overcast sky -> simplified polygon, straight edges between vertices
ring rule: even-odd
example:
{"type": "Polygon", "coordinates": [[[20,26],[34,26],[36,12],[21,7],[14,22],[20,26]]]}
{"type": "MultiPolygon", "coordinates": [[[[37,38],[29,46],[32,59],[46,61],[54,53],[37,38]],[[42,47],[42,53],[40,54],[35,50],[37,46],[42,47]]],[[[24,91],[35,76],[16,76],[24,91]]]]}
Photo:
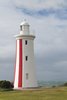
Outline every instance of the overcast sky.
{"type": "Polygon", "coordinates": [[[38,80],[51,81],[67,81],[67,0],[0,0],[0,80],[6,79],[9,80],[13,80],[14,74],[15,55],[16,39],[15,41],[14,35],[19,34],[19,26],[21,22],[25,19],[26,19],[31,26],[30,27],[32,32],[35,32],[36,37],[35,42],[35,50],[36,66],[37,78],[38,80]]]}

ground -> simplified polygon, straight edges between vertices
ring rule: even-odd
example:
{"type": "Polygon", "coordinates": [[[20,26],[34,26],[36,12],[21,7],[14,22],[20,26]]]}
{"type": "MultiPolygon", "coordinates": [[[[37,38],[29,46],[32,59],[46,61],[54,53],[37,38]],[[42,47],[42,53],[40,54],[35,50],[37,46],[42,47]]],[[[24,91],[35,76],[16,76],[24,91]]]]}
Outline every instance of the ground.
{"type": "Polygon", "coordinates": [[[35,90],[29,90],[17,91],[19,90],[13,91],[0,91],[0,100],[67,100],[67,87],[56,87],[54,88],[43,88],[35,90]]]}

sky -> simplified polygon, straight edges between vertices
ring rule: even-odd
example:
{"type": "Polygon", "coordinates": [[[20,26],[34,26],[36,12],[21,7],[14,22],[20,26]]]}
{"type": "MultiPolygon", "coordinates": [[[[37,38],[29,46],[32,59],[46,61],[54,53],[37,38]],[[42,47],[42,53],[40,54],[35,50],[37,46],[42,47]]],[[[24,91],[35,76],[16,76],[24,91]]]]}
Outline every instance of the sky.
{"type": "Polygon", "coordinates": [[[36,36],[36,38],[34,42],[35,57],[36,69],[37,76],[37,80],[42,81],[67,81],[67,0],[0,0],[0,80],[9,80],[13,81],[14,77],[14,70],[15,60],[16,40],[14,36],[14,35],[19,34],[20,30],[20,28],[19,27],[21,22],[25,19],[27,20],[27,21],[30,25],[31,32],[33,32],[36,36]]]}

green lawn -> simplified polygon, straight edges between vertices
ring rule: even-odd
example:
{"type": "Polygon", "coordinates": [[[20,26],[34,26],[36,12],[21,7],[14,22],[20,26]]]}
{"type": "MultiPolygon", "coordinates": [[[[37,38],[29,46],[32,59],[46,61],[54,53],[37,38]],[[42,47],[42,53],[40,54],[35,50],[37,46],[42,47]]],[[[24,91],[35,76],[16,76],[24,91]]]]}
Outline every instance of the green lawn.
{"type": "Polygon", "coordinates": [[[44,88],[36,90],[30,90],[16,91],[0,91],[0,100],[67,100],[67,87],[57,87],[55,88],[44,88]]]}

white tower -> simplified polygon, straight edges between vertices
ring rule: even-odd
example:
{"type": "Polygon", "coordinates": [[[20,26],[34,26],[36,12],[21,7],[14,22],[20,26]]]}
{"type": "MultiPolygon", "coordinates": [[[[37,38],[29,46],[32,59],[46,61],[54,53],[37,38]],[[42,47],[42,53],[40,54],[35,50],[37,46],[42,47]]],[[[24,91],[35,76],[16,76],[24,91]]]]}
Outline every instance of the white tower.
{"type": "Polygon", "coordinates": [[[16,36],[16,63],[15,68],[14,83],[14,89],[19,89],[28,88],[32,88],[37,87],[36,73],[35,69],[34,54],[34,40],[35,36],[30,34],[29,27],[31,26],[25,21],[23,21],[20,25],[20,34],[16,36]]]}

